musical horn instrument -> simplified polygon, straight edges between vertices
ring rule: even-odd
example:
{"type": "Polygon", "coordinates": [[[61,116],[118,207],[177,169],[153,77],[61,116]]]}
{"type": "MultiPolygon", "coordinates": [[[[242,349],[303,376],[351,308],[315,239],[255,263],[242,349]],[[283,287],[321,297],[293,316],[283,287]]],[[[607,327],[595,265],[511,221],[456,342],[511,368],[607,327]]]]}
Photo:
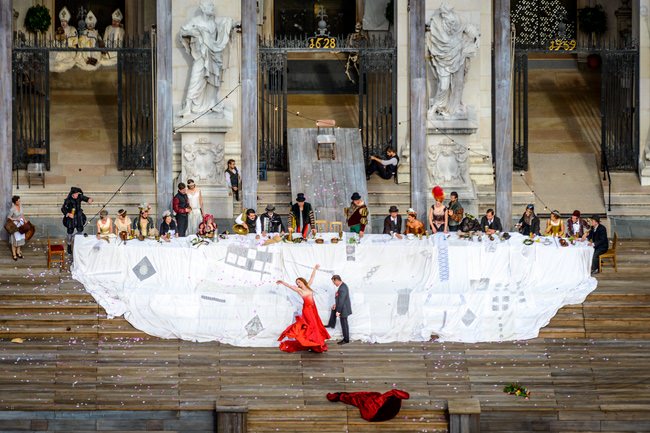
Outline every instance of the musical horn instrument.
{"type": "MultiPolygon", "coordinates": [[[[249,233],[249,229],[245,226],[242,224],[234,224],[232,227],[233,232],[240,235],[246,235],[249,233]]],[[[245,219],[245,213],[242,213],[240,217],[240,218],[243,222],[245,219]]]]}

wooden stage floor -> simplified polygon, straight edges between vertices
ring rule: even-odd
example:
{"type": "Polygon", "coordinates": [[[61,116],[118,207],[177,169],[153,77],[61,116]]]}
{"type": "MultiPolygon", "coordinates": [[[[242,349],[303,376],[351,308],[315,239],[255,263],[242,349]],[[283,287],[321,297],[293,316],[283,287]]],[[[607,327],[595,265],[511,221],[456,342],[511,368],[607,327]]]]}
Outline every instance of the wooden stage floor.
{"type": "Polygon", "coordinates": [[[503,343],[460,344],[456,343],[370,344],[354,342],[344,346],[331,345],[328,353],[285,354],[274,348],[239,348],[217,343],[200,343],[152,338],[136,330],[121,318],[111,320],[69,273],[45,269],[45,246],[36,242],[26,248],[25,259],[15,263],[6,249],[0,255],[0,411],[87,410],[212,410],[216,401],[249,405],[249,431],[446,431],[442,412],[448,399],[474,397],[481,401],[481,426],[483,432],[536,431],[569,432],[650,432],[650,281],[648,277],[650,241],[623,240],[619,247],[619,271],[608,268],[598,277],[599,286],[582,305],[564,307],[535,340],[503,343]],[[386,391],[395,386],[412,394],[399,418],[381,426],[364,424],[355,410],[325,400],[326,392],[367,390],[386,391]],[[529,401],[502,393],[503,386],[515,380],[528,387],[533,392],[529,401]],[[24,338],[23,344],[10,343],[12,337],[24,338]]]}

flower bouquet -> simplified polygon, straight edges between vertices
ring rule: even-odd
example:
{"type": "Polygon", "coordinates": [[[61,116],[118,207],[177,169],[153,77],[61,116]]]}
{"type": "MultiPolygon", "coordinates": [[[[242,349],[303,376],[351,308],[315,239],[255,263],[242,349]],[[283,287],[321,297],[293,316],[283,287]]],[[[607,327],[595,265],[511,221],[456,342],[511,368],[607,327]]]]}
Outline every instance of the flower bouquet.
{"type": "Polygon", "coordinates": [[[503,390],[503,392],[521,397],[524,397],[525,399],[529,399],[530,395],[530,391],[525,387],[515,382],[505,386],[503,390]]]}

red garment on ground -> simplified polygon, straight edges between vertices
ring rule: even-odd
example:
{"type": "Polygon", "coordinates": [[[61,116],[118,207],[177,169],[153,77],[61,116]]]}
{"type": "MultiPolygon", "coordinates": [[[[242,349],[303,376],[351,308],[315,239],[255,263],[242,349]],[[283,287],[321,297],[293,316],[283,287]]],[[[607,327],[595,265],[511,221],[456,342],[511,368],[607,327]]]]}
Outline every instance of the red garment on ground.
{"type": "Polygon", "coordinates": [[[281,351],[290,352],[294,352],[302,350],[312,350],[315,352],[323,352],[329,350],[325,341],[330,337],[321,320],[312,296],[306,296],[302,298],[303,300],[303,307],[301,316],[296,317],[296,321],[285,330],[277,340],[281,342],[279,347],[281,351]],[[286,341],[281,341],[286,338],[291,339],[286,341]]]}
{"type": "Polygon", "coordinates": [[[359,408],[362,419],[372,422],[376,422],[389,420],[395,417],[401,408],[401,399],[409,399],[409,394],[403,390],[394,389],[383,394],[376,392],[354,392],[350,393],[344,392],[327,394],[327,399],[332,402],[340,401],[354,406],[359,408]]]}

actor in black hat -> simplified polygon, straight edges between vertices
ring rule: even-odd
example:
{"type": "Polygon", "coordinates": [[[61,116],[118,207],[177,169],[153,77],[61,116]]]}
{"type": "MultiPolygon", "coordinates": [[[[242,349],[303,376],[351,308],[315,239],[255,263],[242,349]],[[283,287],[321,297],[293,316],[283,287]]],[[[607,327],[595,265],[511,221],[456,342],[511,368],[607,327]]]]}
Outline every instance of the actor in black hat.
{"type": "Polygon", "coordinates": [[[314,212],[310,203],[306,202],[306,199],[304,193],[298,193],[296,199],[296,203],[292,204],[289,216],[289,227],[295,228],[296,233],[301,233],[303,237],[306,237],[310,230],[315,234],[316,233],[315,218],[314,212]]]}
{"type": "Polygon", "coordinates": [[[265,209],[266,212],[260,216],[260,220],[262,231],[262,235],[265,236],[269,233],[279,233],[283,234],[285,232],[285,228],[279,215],[275,213],[275,206],[271,204],[268,204],[265,209]]]}
{"type": "Polygon", "coordinates": [[[347,223],[351,232],[358,233],[360,237],[363,237],[368,220],[368,209],[358,192],[354,192],[351,198],[351,202],[350,207],[344,209],[347,223]]]}
{"type": "Polygon", "coordinates": [[[79,233],[83,232],[87,219],[81,207],[82,202],[92,203],[93,202],[92,198],[85,196],[80,188],[76,187],[71,187],[70,191],[63,204],[61,210],[64,216],[62,222],[67,230],[66,242],[68,254],[72,254],[72,249],[75,229],[79,233]]]}
{"type": "Polygon", "coordinates": [[[397,207],[393,205],[389,209],[389,216],[386,217],[384,221],[384,226],[383,233],[392,235],[395,234],[400,234],[402,231],[402,218],[397,207]]]}
{"type": "Polygon", "coordinates": [[[591,268],[591,273],[594,274],[599,272],[599,257],[608,251],[608,237],[606,228],[600,224],[600,217],[597,215],[593,215],[589,221],[591,228],[587,237],[590,245],[593,245],[594,251],[591,268]]]}

